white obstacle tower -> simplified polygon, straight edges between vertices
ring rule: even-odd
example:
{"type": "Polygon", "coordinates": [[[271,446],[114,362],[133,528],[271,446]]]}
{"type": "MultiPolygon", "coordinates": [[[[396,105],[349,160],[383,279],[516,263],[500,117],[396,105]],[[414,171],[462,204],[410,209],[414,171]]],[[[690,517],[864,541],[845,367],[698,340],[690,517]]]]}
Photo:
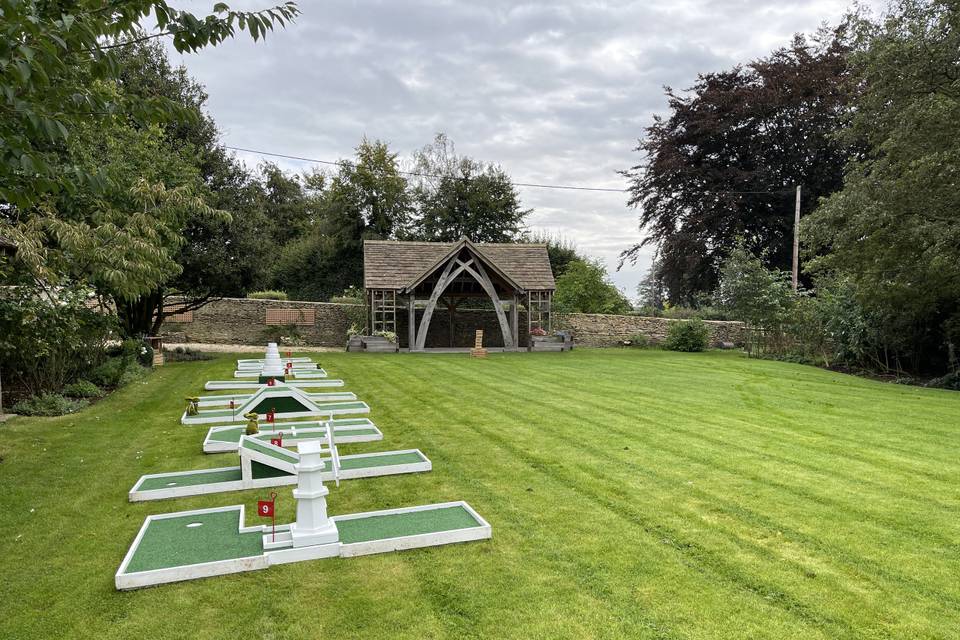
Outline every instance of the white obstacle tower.
{"type": "MultiPolygon", "coordinates": [[[[325,463],[321,456],[323,449],[321,441],[307,441],[299,444],[298,449],[300,459],[296,466],[298,481],[297,488],[293,490],[293,495],[297,502],[297,510],[296,521],[290,525],[293,548],[338,542],[339,536],[335,522],[328,518],[326,500],[329,490],[323,483],[322,477],[325,467],[325,463]]],[[[335,464],[333,459],[330,464],[335,464]]]]}
{"type": "Polygon", "coordinates": [[[262,372],[261,376],[279,378],[285,374],[277,343],[268,343],[263,364],[262,372]]]}

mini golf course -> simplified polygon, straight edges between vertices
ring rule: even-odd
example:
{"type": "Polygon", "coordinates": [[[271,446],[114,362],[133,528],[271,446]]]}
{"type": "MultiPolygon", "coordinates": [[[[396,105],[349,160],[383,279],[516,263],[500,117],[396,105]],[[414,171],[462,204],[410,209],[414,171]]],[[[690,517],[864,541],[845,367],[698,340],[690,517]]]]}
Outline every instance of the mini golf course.
{"type": "MultiPolygon", "coordinates": [[[[240,380],[236,379],[228,380],[217,380],[209,381],[204,384],[204,389],[209,391],[228,390],[257,390],[267,382],[267,378],[260,380],[240,380]]],[[[301,379],[289,379],[285,380],[283,375],[278,380],[287,386],[304,389],[311,388],[316,388],[339,387],[344,386],[344,381],[340,379],[321,378],[301,379]]]]}
{"type": "MultiPolygon", "coordinates": [[[[233,402],[236,406],[240,406],[251,398],[254,394],[225,394],[221,395],[199,396],[198,407],[219,407],[228,406],[233,402]]],[[[315,403],[356,400],[357,396],[351,392],[324,392],[316,393],[304,392],[304,396],[315,403]]]]}
{"type": "MultiPolygon", "coordinates": [[[[277,345],[270,343],[264,361],[238,361],[238,365],[270,379],[247,394],[229,394],[188,398],[188,405],[181,418],[182,424],[247,421],[245,426],[218,425],[207,431],[203,451],[238,451],[240,466],[142,475],[127,495],[130,502],[182,498],[226,492],[296,485],[297,519],[277,529],[273,520],[269,542],[260,527],[245,527],[243,506],[190,511],[147,517],[115,576],[116,589],[128,589],[265,568],[271,565],[334,557],[363,555],[490,538],[492,528],[464,502],[416,506],[375,512],[328,517],[324,482],[354,479],[428,472],[433,463],[418,449],[339,455],[338,444],[381,439],[383,434],[367,419],[332,419],[335,413],[363,413],[370,409],[352,393],[312,393],[276,381],[279,360],[277,345]],[[277,418],[309,417],[327,415],[328,421],[274,423],[277,418]],[[258,427],[259,414],[264,413],[273,430],[260,433],[258,427]],[[347,535],[341,539],[337,521],[342,518],[347,535]],[[227,410],[203,408],[227,406],[227,410]]],[[[258,515],[275,518],[275,492],[268,501],[258,500],[258,515]]],[[[305,368],[314,366],[306,361],[294,365],[292,359],[286,363],[286,374],[296,366],[305,368]]]]}
{"type": "MultiPolygon", "coordinates": [[[[128,494],[130,502],[166,499],[225,492],[290,485],[297,483],[295,466],[298,461],[298,455],[259,440],[247,441],[240,447],[241,459],[240,466],[178,472],[151,474],[141,477],[128,494]]],[[[355,479],[425,472],[432,470],[431,461],[418,449],[346,455],[339,456],[339,478],[335,477],[332,470],[324,473],[321,478],[326,481],[355,479]]]]}
{"type": "MultiPolygon", "coordinates": [[[[145,521],[115,576],[117,589],[129,589],[171,582],[264,569],[270,566],[298,560],[296,549],[278,545],[277,549],[265,550],[264,540],[273,537],[266,525],[244,526],[244,505],[151,516],[145,521]]],[[[421,506],[416,508],[384,510],[330,518],[341,532],[341,540],[324,551],[324,557],[352,557],[485,539],[491,536],[491,526],[464,501],[421,506]]],[[[289,525],[280,525],[275,530],[281,539],[289,530],[289,525]]]]}
{"type": "MultiPolygon", "coordinates": [[[[333,428],[334,443],[341,444],[376,441],[383,439],[383,435],[368,418],[342,418],[328,421],[278,422],[274,423],[271,430],[261,431],[252,437],[256,439],[269,442],[273,438],[280,437],[285,446],[294,446],[303,440],[326,437],[326,426],[328,422],[333,428]]],[[[240,439],[245,435],[246,426],[211,426],[203,443],[203,452],[208,453],[224,453],[238,451],[240,439]]]]}
{"type": "MultiPolygon", "coordinates": [[[[192,412],[189,405],[181,417],[181,424],[246,422],[248,413],[257,413],[260,420],[267,421],[306,417],[331,417],[336,415],[369,413],[369,406],[365,403],[357,400],[337,402],[321,401],[325,394],[311,394],[301,389],[280,383],[269,385],[263,385],[239,402],[235,401],[232,407],[224,409],[197,409],[192,412]]],[[[203,397],[199,397],[192,403],[196,408],[202,402],[203,397]]],[[[351,392],[350,397],[356,398],[351,392]]]]}

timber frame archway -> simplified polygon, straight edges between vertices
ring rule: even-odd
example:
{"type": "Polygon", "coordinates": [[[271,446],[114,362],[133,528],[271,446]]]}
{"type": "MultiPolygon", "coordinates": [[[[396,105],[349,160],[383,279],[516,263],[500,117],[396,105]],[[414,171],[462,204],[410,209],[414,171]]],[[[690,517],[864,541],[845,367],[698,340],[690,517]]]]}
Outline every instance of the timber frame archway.
{"type": "Polygon", "coordinates": [[[368,308],[368,325],[371,333],[395,331],[399,325],[397,313],[405,308],[407,314],[404,341],[411,352],[428,350],[428,335],[437,306],[442,305],[446,308],[451,325],[451,343],[453,339],[453,314],[463,300],[489,300],[501,333],[505,350],[516,350],[528,346],[519,344],[521,333],[518,320],[518,309],[522,304],[527,310],[528,334],[532,324],[549,331],[551,323],[551,305],[554,282],[545,245],[531,244],[476,244],[464,238],[455,243],[366,241],[364,245],[364,277],[368,308]]]}

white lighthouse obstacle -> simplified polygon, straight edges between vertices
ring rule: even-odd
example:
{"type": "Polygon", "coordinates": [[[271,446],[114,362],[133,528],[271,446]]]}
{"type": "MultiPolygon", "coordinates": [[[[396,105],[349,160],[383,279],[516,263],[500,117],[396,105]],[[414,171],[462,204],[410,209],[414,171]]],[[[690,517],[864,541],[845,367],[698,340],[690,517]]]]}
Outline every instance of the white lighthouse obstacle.
{"type": "Polygon", "coordinates": [[[274,527],[245,525],[245,508],[241,505],[147,516],[115,575],[115,587],[121,590],[267,568],[272,565],[337,556],[348,557],[486,539],[492,536],[491,526],[465,502],[460,501],[329,517],[327,510],[328,488],[323,485],[328,463],[320,443],[313,441],[300,443],[297,470],[298,485],[292,494],[298,505],[296,522],[274,527]]]}

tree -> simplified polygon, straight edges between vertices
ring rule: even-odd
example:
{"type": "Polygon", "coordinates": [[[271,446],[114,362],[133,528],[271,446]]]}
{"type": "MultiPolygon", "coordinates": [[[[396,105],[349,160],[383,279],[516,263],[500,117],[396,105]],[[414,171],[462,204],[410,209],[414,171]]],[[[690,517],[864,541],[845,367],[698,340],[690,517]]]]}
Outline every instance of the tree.
{"type": "Polygon", "coordinates": [[[583,260],[583,258],[579,255],[575,244],[559,235],[553,235],[541,232],[533,234],[528,237],[529,242],[546,245],[552,272],[555,278],[561,276],[566,270],[570,263],[576,260],[583,260]]]}
{"type": "Polygon", "coordinates": [[[879,24],[860,18],[853,21],[857,46],[850,58],[855,83],[863,89],[855,101],[845,136],[848,144],[862,143],[868,151],[848,164],[842,190],[830,196],[802,225],[809,271],[818,277],[847,281],[864,313],[875,325],[888,368],[943,372],[960,341],[960,192],[957,188],[960,159],[960,11],[955,3],[936,0],[901,0],[879,24]]]}
{"type": "Polygon", "coordinates": [[[765,348],[782,344],[793,314],[797,297],[792,290],[791,274],[782,270],[766,268],[761,259],[749,251],[742,239],[736,245],[722,265],[720,285],[717,298],[721,306],[730,311],[735,318],[744,322],[751,333],[747,342],[748,353],[760,355],[765,348]]]}
{"type": "Polygon", "coordinates": [[[414,172],[420,176],[413,190],[419,214],[414,236],[429,241],[453,242],[465,236],[475,242],[514,242],[523,234],[523,222],[531,210],[521,208],[520,199],[508,175],[498,166],[479,162],[467,157],[457,155],[453,143],[443,134],[438,134],[433,143],[418,151],[414,157],[414,172]]]}
{"type": "Polygon", "coordinates": [[[258,12],[237,12],[218,2],[212,14],[199,18],[190,12],[174,9],[162,0],[132,0],[121,3],[61,3],[2,0],[0,30],[0,109],[0,199],[20,208],[30,208],[48,194],[104,186],[97,173],[75,169],[60,152],[76,128],[124,114],[145,124],[180,118],[192,118],[190,113],[165,96],[145,97],[114,91],[122,70],[116,52],[132,42],[170,35],[177,52],[194,52],[234,36],[238,29],[248,31],[255,40],[266,35],[266,31],[295,18],[299,11],[293,2],[258,12]],[[152,13],[158,32],[144,36],[140,24],[152,13]]]}
{"type": "Polygon", "coordinates": [[[158,1],[100,5],[81,4],[68,10],[57,4],[33,2],[2,3],[5,35],[0,55],[11,63],[0,66],[0,88],[12,117],[0,119],[0,227],[21,245],[21,262],[30,269],[36,285],[48,292],[70,281],[90,282],[102,296],[113,299],[126,332],[144,333],[165,285],[184,271],[177,259],[184,242],[184,228],[192,222],[223,223],[230,217],[207,204],[203,182],[213,171],[198,170],[193,155],[199,146],[208,160],[215,130],[199,109],[205,97],[200,87],[172,74],[160,47],[147,41],[168,34],[179,51],[194,52],[245,29],[256,39],[299,13],[293,3],[262,12],[233,12],[220,3],[203,20],[158,1]],[[152,13],[159,32],[145,36],[139,23],[152,13]]]}
{"type": "Polygon", "coordinates": [[[765,249],[766,265],[787,269],[791,261],[794,187],[803,184],[802,214],[810,212],[820,197],[839,189],[849,149],[835,138],[849,100],[845,56],[848,49],[842,29],[832,34],[821,33],[812,43],[797,35],[792,44],[748,65],[723,72],[700,75],[687,96],[667,89],[671,114],[666,118],[656,117],[636,150],[644,154],[644,161],[623,173],[630,181],[629,205],[640,209],[640,227],[645,233],[644,241],[622,253],[621,260],[635,260],[642,246],[657,245],[654,274],[663,286],[671,303],[694,306],[698,297],[716,289],[720,265],[740,236],[765,249]]]}
{"type": "Polygon", "coordinates": [[[605,268],[599,261],[576,260],[569,263],[565,271],[556,281],[556,289],[553,300],[557,310],[566,313],[585,313],[622,314],[632,310],[629,302],[610,280],[605,268]]]}

